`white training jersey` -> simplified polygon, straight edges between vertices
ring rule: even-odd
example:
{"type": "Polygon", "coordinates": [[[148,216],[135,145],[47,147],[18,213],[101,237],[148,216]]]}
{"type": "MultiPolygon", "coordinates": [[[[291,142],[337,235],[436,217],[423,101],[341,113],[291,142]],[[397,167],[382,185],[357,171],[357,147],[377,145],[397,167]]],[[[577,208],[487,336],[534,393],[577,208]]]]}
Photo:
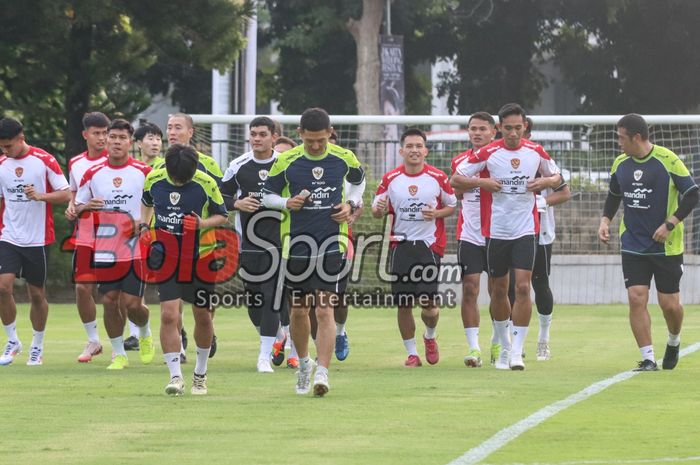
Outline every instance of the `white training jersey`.
{"type": "Polygon", "coordinates": [[[393,216],[392,231],[392,236],[412,241],[421,240],[435,252],[443,256],[446,242],[444,219],[428,220],[424,219],[422,210],[427,207],[438,209],[456,206],[457,201],[447,176],[444,172],[425,163],[423,170],[417,174],[410,174],[406,173],[404,164],[384,175],[375,196],[373,206],[382,199],[388,199],[388,212],[393,216]]]}
{"type": "Polygon", "coordinates": [[[481,189],[481,221],[482,233],[485,237],[503,240],[510,240],[529,235],[539,233],[539,216],[536,204],[535,193],[527,190],[527,183],[535,178],[538,173],[545,178],[561,172],[542,146],[524,139],[516,149],[510,149],[506,147],[503,140],[500,139],[474,152],[457,166],[457,173],[469,177],[479,175],[497,180],[503,188],[498,192],[492,193],[486,190],[481,189]]]}
{"type": "MultiPolygon", "coordinates": [[[[462,240],[480,246],[485,246],[485,240],[481,230],[480,208],[480,190],[478,187],[469,190],[463,193],[458,218],[456,230],[456,237],[458,241],[462,240]]],[[[458,165],[472,154],[473,150],[469,149],[453,159],[451,165],[452,175],[454,175],[458,165]]]]}
{"type": "Polygon", "coordinates": [[[51,204],[47,202],[30,200],[24,193],[24,186],[33,185],[37,193],[48,193],[70,188],[57,161],[53,156],[41,149],[30,146],[28,153],[20,157],[12,158],[5,156],[0,157],[0,196],[3,200],[0,212],[0,240],[19,246],[27,247],[48,245],[55,241],[54,223],[51,204]]]}
{"type": "Polygon", "coordinates": [[[70,190],[73,192],[77,192],[80,183],[85,173],[90,167],[103,162],[107,159],[107,151],[103,150],[97,158],[88,158],[88,152],[86,151],[71,158],[68,165],[70,190]]]}
{"type": "MultiPolygon", "coordinates": [[[[97,228],[95,232],[95,238],[100,238],[95,255],[95,262],[104,262],[123,261],[140,258],[140,248],[133,244],[134,225],[140,223],[141,201],[146,177],[152,168],[144,163],[129,157],[127,163],[117,166],[111,165],[108,160],[87,170],[81,181],[75,200],[76,206],[86,204],[93,198],[103,199],[105,203],[104,207],[97,216],[93,214],[94,221],[97,228]],[[131,230],[120,222],[124,229],[120,234],[115,234],[114,222],[110,218],[109,214],[114,212],[127,213],[129,220],[126,225],[131,225],[131,230]],[[114,251],[127,242],[133,250],[133,257],[115,255],[114,251]],[[102,217],[98,215],[102,212],[109,213],[102,217]]],[[[84,233],[81,226],[80,232],[81,240],[84,233]]]]}

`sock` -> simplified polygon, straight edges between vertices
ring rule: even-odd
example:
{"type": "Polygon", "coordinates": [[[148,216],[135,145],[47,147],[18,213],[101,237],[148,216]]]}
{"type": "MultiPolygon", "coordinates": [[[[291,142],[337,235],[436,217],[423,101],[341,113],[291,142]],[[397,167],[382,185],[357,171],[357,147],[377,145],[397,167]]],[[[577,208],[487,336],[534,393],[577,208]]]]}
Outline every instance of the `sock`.
{"type": "Polygon", "coordinates": [[[328,370],[327,367],[324,367],[320,365],[319,364],[316,370],[316,373],[325,373],[327,377],[328,374],[328,370]]]}
{"type": "Polygon", "coordinates": [[[404,345],[409,356],[414,355],[418,356],[418,353],[416,347],[416,342],[415,338],[411,338],[413,339],[403,340],[404,345]]]}
{"type": "Polygon", "coordinates": [[[478,343],[479,327],[471,327],[469,328],[464,328],[465,333],[468,344],[471,350],[480,350],[479,341],[478,343]]]}
{"type": "Polygon", "coordinates": [[[260,336],[260,346],[259,359],[269,359],[271,354],[276,337],[272,336],[260,336]]]}
{"type": "Polygon", "coordinates": [[[163,356],[169,370],[171,378],[177,376],[182,378],[182,375],[180,361],[180,354],[176,352],[172,352],[170,353],[164,353],[163,356]]]}
{"type": "Polygon", "coordinates": [[[43,348],[43,344],[44,336],[45,331],[38,331],[34,330],[33,332],[32,347],[43,348]]]}
{"type": "Polygon", "coordinates": [[[137,327],[138,329],[138,337],[143,338],[149,337],[151,336],[151,332],[149,322],[147,321],[145,325],[141,327],[137,327]]]}
{"type": "Polygon", "coordinates": [[[491,345],[499,344],[498,343],[498,339],[495,327],[495,320],[491,320],[492,326],[492,330],[491,345]]]}
{"type": "Polygon", "coordinates": [[[181,345],[180,352],[181,354],[185,354],[186,352],[184,346],[182,342],[182,338],[180,338],[181,340],[181,345]]]}
{"type": "Polygon", "coordinates": [[[680,344],[680,334],[673,334],[669,333],[668,341],[668,345],[675,347],[679,346],[680,344]]]}
{"type": "Polygon", "coordinates": [[[528,332],[528,326],[513,326],[512,331],[512,349],[511,353],[513,357],[517,358],[522,356],[523,349],[525,340],[528,332]]]}
{"type": "Polygon", "coordinates": [[[84,323],[84,327],[86,331],[89,341],[99,343],[100,341],[98,332],[97,327],[97,321],[95,320],[88,323],[84,323]]]}
{"type": "Polygon", "coordinates": [[[494,330],[495,335],[496,333],[496,339],[501,345],[502,350],[510,351],[511,347],[510,339],[508,333],[508,328],[509,320],[505,320],[501,321],[493,320],[494,330]]]}
{"type": "Polygon", "coordinates": [[[126,356],[126,352],[124,348],[123,340],[123,336],[121,336],[114,338],[110,338],[110,340],[112,347],[113,355],[122,355],[126,356]]]}
{"type": "Polygon", "coordinates": [[[139,327],[134,323],[129,320],[130,336],[131,337],[139,338],[139,327]]]}
{"type": "Polygon", "coordinates": [[[8,338],[8,341],[18,341],[18,339],[16,331],[16,322],[14,322],[8,325],[4,325],[4,328],[8,338]]]}
{"type": "Polygon", "coordinates": [[[643,360],[650,360],[654,362],[655,362],[655,358],[654,354],[653,345],[647,345],[649,346],[644,346],[639,348],[641,355],[643,360]]]}
{"type": "Polygon", "coordinates": [[[551,324],[552,318],[552,314],[546,315],[539,314],[539,333],[538,342],[548,342],[550,337],[549,332],[551,324]]]}
{"type": "Polygon", "coordinates": [[[311,362],[310,357],[306,356],[308,357],[301,358],[299,359],[299,363],[300,369],[304,370],[304,371],[308,370],[309,365],[311,362]]]}
{"type": "Polygon", "coordinates": [[[290,354],[288,355],[288,359],[291,358],[298,358],[298,355],[294,343],[291,339],[291,337],[290,336],[291,345],[290,354]]]}
{"type": "Polygon", "coordinates": [[[290,329],[289,325],[284,325],[286,326],[282,326],[282,329],[287,337],[290,337],[290,329]]]}
{"type": "Polygon", "coordinates": [[[436,327],[432,328],[430,328],[426,326],[426,328],[424,336],[427,339],[435,339],[436,335],[436,327]]]}
{"type": "Polygon", "coordinates": [[[276,337],[277,340],[283,340],[285,337],[285,333],[282,327],[283,326],[278,326],[276,337]]]}
{"type": "Polygon", "coordinates": [[[341,324],[340,323],[336,323],[336,336],[341,336],[345,334],[345,323],[341,324]]]}
{"type": "Polygon", "coordinates": [[[204,348],[196,347],[196,362],[194,370],[194,373],[198,375],[205,375],[207,371],[207,364],[211,348],[204,348]]]}

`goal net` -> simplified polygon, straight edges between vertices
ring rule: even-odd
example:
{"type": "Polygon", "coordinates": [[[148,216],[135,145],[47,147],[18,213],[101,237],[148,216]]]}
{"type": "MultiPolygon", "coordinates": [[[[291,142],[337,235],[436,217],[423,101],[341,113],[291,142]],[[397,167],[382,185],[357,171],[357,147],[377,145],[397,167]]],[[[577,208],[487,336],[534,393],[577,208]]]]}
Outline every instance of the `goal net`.
{"type": "MultiPolygon", "coordinates": [[[[609,170],[619,152],[615,126],[620,116],[532,116],[534,128],[531,139],[544,147],[562,170],[572,192],[572,200],[555,208],[556,238],[553,247],[553,268],[552,279],[560,289],[559,295],[555,294],[560,302],[585,303],[625,301],[619,262],[619,241],[613,239],[607,246],[597,239],[597,230],[608,188],[609,170]],[[569,270],[558,276],[557,267],[569,270]],[[561,282],[567,272],[569,283],[561,282]]],[[[449,174],[451,159],[470,147],[466,128],[467,116],[331,116],[331,122],[339,137],[339,144],[354,151],[365,168],[368,181],[363,203],[370,205],[377,186],[383,174],[401,163],[398,151],[398,138],[405,127],[419,127],[427,133],[429,150],[428,162],[449,174]]],[[[195,142],[200,150],[217,158],[224,169],[233,158],[249,150],[247,125],[253,117],[245,115],[192,115],[195,122],[195,142]]],[[[649,124],[651,142],[672,149],[694,174],[700,167],[700,116],[667,115],[646,117],[649,124]]],[[[348,289],[374,290],[388,288],[379,275],[381,246],[367,248],[360,266],[360,279],[352,280],[348,289]]],[[[689,275],[688,265],[693,267],[700,252],[700,214],[693,214],[685,220],[686,262],[685,286],[694,277],[694,267],[689,275]]],[[[384,231],[383,220],[373,219],[368,210],[352,226],[353,235],[379,234],[384,231]]],[[[443,263],[456,262],[456,215],[446,220],[448,246],[443,263]]],[[[299,141],[296,132],[299,115],[273,116],[282,125],[283,135],[299,141]]],[[[700,290],[684,291],[684,302],[700,302],[700,290]]],[[[611,234],[617,234],[621,208],[611,228],[611,234]]],[[[238,290],[241,284],[234,281],[226,286],[238,290]]]]}

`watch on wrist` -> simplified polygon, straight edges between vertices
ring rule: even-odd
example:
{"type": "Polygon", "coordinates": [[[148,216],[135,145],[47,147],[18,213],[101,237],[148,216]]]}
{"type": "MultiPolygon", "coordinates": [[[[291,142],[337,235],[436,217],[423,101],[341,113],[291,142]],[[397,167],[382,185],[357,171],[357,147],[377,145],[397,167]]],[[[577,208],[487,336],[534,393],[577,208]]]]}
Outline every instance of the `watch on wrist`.
{"type": "Polygon", "coordinates": [[[353,214],[357,211],[358,207],[356,203],[354,201],[350,200],[349,199],[346,203],[351,206],[351,214],[353,214]]]}
{"type": "Polygon", "coordinates": [[[664,223],[668,231],[673,231],[674,227],[675,229],[675,224],[669,221],[667,221],[664,223]]]}
{"type": "Polygon", "coordinates": [[[139,231],[140,232],[144,230],[145,229],[150,229],[150,226],[146,223],[140,223],[138,227],[139,231]]]}

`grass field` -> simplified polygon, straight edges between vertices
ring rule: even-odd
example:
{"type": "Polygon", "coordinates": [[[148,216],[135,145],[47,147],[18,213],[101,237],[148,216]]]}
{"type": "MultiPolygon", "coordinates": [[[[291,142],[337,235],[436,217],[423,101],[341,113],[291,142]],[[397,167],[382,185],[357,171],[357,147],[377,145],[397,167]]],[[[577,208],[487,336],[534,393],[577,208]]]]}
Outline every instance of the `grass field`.
{"type": "MultiPolygon", "coordinates": [[[[78,464],[133,463],[348,464],[445,464],[541,408],[634,366],[640,357],[628,327],[626,306],[557,306],[552,331],[552,361],[534,361],[537,327],[533,318],[528,342],[525,372],[498,371],[487,365],[480,369],[467,369],[462,363],[466,345],[457,309],[444,309],[438,329],[441,357],[439,365],[408,370],[401,366],[406,355],[397,330],[394,310],[351,309],[348,327],[352,353],[344,363],[333,361],[330,372],[331,391],[323,400],[294,394],[295,375],[292,369],[278,368],[274,374],[258,374],[255,370],[258,342],[245,310],[221,309],[215,318],[220,350],[209,365],[209,395],[198,399],[188,394],[193,363],[186,364],[187,395],[171,399],[162,393],[169,376],[159,354],[151,366],[141,366],[137,354],[131,352],[131,367],[123,372],[106,372],[108,354],[85,366],[74,362],[84,343],[84,333],[73,305],[53,305],[50,311],[43,367],[25,367],[26,351],[10,367],[0,367],[3,437],[0,443],[0,464],[55,463],[78,464]]],[[[557,414],[490,455],[483,462],[495,464],[532,463],[700,463],[700,436],[697,425],[700,418],[700,351],[682,358],[676,370],[639,374],[557,414]]],[[[686,307],[682,347],[700,341],[699,307],[686,307]]],[[[660,310],[652,308],[656,355],[662,358],[666,337],[660,310]]],[[[19,307],[18,328],[26,349],[31,339],[27,306],[19,307]]],[[[487,324],[481,335],[482,348],[487,348],[491,330],[487,324]]],[[[157,336],[157,314],[151,322],[157,336]]],[[[192,316],[186,315],[186,325],[191,328],[192,316]]]]}

